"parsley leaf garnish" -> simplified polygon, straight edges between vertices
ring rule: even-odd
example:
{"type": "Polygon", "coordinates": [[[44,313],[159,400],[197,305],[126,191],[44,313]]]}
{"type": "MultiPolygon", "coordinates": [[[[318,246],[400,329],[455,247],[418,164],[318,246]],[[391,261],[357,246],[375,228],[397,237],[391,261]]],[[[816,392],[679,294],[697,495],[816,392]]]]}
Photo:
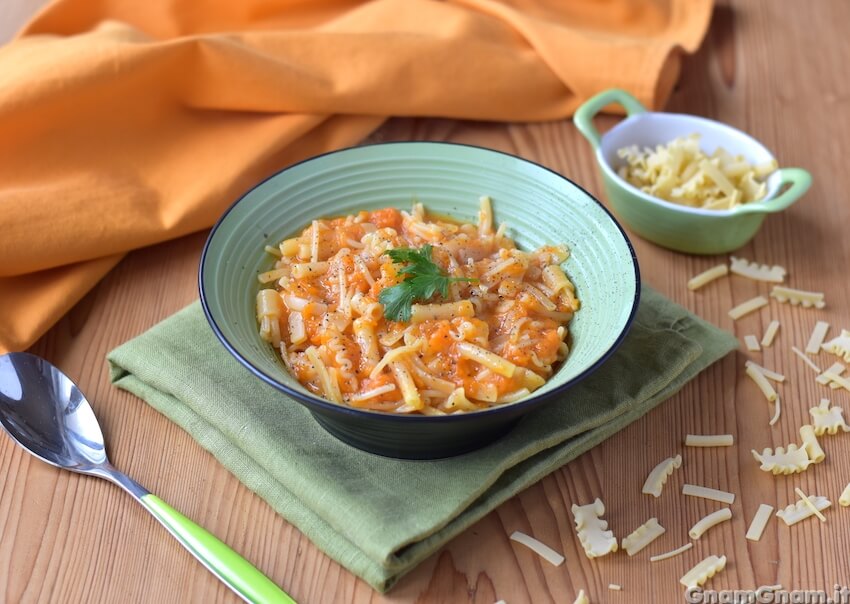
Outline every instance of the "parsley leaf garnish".
{"type": "Polygon", "coordinates": [[[432,261],[432,245],[426,244],[421,249],[403,248],[390,249],[386,253],[395,264],[406,264],[398,273],[410,276],[396,285],[384,289],[380,292],[378,300],[384,307],[384,315],[387,319],[405,322],[410,321],[412,310],[411,306],[415,301],[426,302],[438,293],[443,297],[448,297],[449,283],[463,281],[476,281],[475,279],[467,278],[450,277],[443,272],[439,266],[432,261]]]}

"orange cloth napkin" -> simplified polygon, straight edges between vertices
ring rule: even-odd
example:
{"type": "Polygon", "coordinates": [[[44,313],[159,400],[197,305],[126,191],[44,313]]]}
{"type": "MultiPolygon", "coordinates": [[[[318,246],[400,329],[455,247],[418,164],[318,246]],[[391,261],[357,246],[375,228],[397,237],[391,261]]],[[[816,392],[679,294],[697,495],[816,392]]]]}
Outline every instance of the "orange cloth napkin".
{"type": "Polygon", "coordinates": [[[44,9],[15,40],[0,50],[0,352],[27,348],[119,261],[127,251],[209,227],[230,203],[254,183],[296,160],[361,141],[389,116],[429,116],[509,121],[534,121],[564,118],[591,95],[613,85],[628,89],[649,106],[663,105],[679,72],[679,49],[692,53],[705,35],[713,0],[384,0],[362,1],[346,0],[58,0],[44,9]]]}

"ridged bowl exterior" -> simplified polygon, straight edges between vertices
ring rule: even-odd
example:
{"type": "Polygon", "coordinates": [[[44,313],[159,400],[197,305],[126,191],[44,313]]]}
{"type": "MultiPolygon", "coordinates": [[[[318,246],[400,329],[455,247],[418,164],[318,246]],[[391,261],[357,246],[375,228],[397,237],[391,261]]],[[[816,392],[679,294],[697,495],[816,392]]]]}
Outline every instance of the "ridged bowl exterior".
{"type": "Polygon", "coordinates": [[[201,301],[212,328],[228,350],[256,376],[281,391],[280,405],[304,404],[325,429],[354,446],[383,455],[420,459],[446,457],[484,446],[509,430],[521,416],[547,401],[569,404],[567,389],[596,369],[623,340],[636,310],[640,291],[639,272],[633,250],[624,232],[598,201],[574,183],[543,167],[511,155],[482,148],[444,143],[404,142],[359,147],[326,154],[289,167],[255,187],[235,203],[216,224],[204,248],[199,275],[201,301]],[[390,206],[408,210],[414,201],[423,202],[427,211],[475,222],[481,195],[492,197],[496,223],[507,222],[508,232],[523,250],[546,244],[566,243],[573,253],[563,267],[575,285],[583,306],[571,322],[572,352],[554,376],[532,396],[517,403],[473,413],[436,417],[394,415],[340,406],[311,395],[286,370],[273,348],[259,337],[255,312],[258,273],[268,270],[273,260],[262,248],[299,233],[315,218],[345,215],[390,206]]]}

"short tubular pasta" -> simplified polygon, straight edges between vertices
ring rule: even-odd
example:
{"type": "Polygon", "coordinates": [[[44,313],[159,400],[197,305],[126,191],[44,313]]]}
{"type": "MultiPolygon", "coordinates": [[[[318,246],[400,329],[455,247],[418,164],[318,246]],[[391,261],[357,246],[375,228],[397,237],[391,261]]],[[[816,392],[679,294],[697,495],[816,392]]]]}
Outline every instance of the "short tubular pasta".
{"type": "Polygon", "coordinates": [[[744,336],[744,341],[746,346],[749,351],[756,352],[762,350],[758,340],[755,336],[750,334],[744,336]]]}
{"type": "Polygon", "coordinates": [[[524,533],[515,530],[510,536],[510,540],[520,543],[524,545],[545,559],[551,564],[555,566],[560,566],[565,561],[565,557],[540,541],[524,533]]]}
{"type": "Polygon", "coordinates": [[[728,274],[729,270],[727,264],[720,264],[709,269],[695,276],[688,281],[687,286],[689,290],[694,291],[715,280],[728,274]]]}
{"type": "Polygon", "coordinates": [[[805,352],[809,354],[816,354],[821,351],[821,346],[828,331],[830,326],[829,323],[822,321],[818,321],[813,329],[806,347],[805,352]]]}
{"type": "Polygon", "coordinates": [[[816,382],[822,385],[828,386],[832,389],[836,389],[840,386],[832,382],[829,376],[834,375],[840,376],[847,369],[841,362],[836,362],[816,377],[816,382]]]}
{"type": "Polygon", "coordinates": [[[732,513],[730,508],[723,508],[705,516],[694,525],[689,531],[689,536],[693,539],[699,539],[708,529],[732,518],[732,513]]]}
{"type": "Polygon", "coordinates": [[[745,536],[746,539],[754,541],[759,541],[770,518],[774,508],[767,504],[760,504],[758,509],[752,520],[745,536]]]}
{"type": "Polygon", "coordinates": [[[734,320],[738,319],[767,305],[768,304],[768,300],[762,296],[758,296],[743,303],[733,308],[728,312],[728,316],[734,320]]]}
{"type": "Polygon", "coordinates": [[[765,397],[769,402],[773,402],[777,400],[778,396],[776,392],[761,372],[754,367],[748,366],[745,370],[746,373],[756,384],[765,397]]]}
{"type": "Polygon", "coordinates": [[[733,493],[698,485],[684,484],[682,490],[682,494],[684,495],[703,498],[721,502],[731,505],[734,501],[735,497],[733,493]]]}
{"type": "Polygon", "coordinates": [[[256,313],[260,336],[278,351],[287,369],[308,392],[344,405],[381,412],[432,415],[470,412],[519,401],[544,385],[570,353],[569,323],[581,305],[576,290],[562,264],[570,258],[565,245],[546,245],[531,251],[519,250],[503,226],[494,224],[493,201],[482,196],[477,225],[429,215],[419,202],[408,212],[389,207],[336,218],[315,218],[300,233],[262,251],[267,266],[258,277],[264,288],[256,296],[256,313]]]}
{"type": "Polygon", "coordinates": [[[769,324],[764,334],[760,343],[762,347],[767,347],[771,346],[780,327],[780,322],[777,320],[772,320],[769,324]]]}
{"type": "Polygon", "coordinates": [[[666,532],[664,527],[660,525],[657,519],[653,517],[648,520],[623,539],[621,543],[622,547],[630,557],[634,555],[646,547],[656,539],[666,532]]]}
{"type": "Polygon", "coordinates": [[[652,495],[657,498],[661,495],[664,486],[668,478],[676,468],[681,467],[682,461],[681,455],[678,455],[661,461],[649,474],[642,488],[642,493],[652,495]]]}
{"type": "Polygon", "coordinates": [[[822,462],[825,458],[825,454],[817,439],[813,426],[809,425],[804,425],[800,427],[799,431],[802,441],[802,447],[811,461],[816,464],[822,462]]]}
{"type": "Polygon", "coordinates": [[[753,362],[748,360],[745,364],[745,368],[752,368],[762,374],[766,378],[778,382],[784,382],[786,378],[784,375],[759,365],[753,362]]]}
{"type": "Polygon", "coordinates": [[[616,551],[618,547],[617,539],[613,536],[613,532],[608,529],[608,524],[602,517],[605,511],[604,505],[598,497],[593,503],[581,506],[574,504],[571,509],[575,522],[577,535],[587,557],[592,558],[600,557],[616,551]]]}
{"type": "Polygon", "coordinates": [[[842,507],[846,507],[850,506],[850,483],[843,489],[843,490],[839,498],[839,503],[842,507]]]}
{"type": "Polygon", "coordinates": [[[699,435],[687,434],[685,440],[685,446],[696,447],[726,447],[734,445],[734,437],[730,434],[708,435],[699,435]]]}

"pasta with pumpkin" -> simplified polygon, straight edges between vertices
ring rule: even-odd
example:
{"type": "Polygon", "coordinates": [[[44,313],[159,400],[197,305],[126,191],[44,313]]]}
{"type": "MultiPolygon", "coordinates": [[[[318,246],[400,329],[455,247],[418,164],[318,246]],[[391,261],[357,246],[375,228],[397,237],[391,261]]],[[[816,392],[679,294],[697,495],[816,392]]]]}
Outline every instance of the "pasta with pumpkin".
{"type": "Polygon", "coordinates": [[[490,197],[483,197],[476,225],[428,215],[421,203],[414,204],[410,212],[387,208],[340,217],[313,220],[301,233],[265,250],[272,256],[273,265],[257,276],[264,288],[257,293],[257,314],[260,336],[276,348],[288,369],[309,392],[339,404],[384,412],[435,415],[468,412],[517,401],[541,387],[570,353],[569,323],[580,305],[574,286],[561,266],[570,256],[565,245],[545,245],[534,251],[519,250],[502,225],[495,226],[490,197]]]}

